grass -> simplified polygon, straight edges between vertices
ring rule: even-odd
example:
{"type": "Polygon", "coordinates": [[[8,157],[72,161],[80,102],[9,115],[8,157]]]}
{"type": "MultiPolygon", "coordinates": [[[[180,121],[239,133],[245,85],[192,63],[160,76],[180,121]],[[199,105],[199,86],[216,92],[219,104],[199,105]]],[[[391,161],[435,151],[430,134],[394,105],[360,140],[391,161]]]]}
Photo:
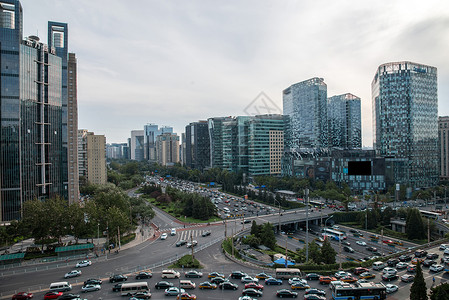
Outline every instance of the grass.
{"type": "Polygon", "coordinates": [[[178,268],[197,269],[202,269],[203,267],[197,259],[195,258],[194,257],[192,261],[192,255],[186,255],[182,257],[173,264],[168,267],[171,268],[178,268]]]}
{"type": "Polygon", "coordinates": [[[153,198],[149,198],[148,201],[155,206],[160,209],[181,221],[185,223],[208,223],[212,222],[221,221],[222,219],[216,216],[212,217],[207,220],[202,220],[189,217],[184,218],[184,216],[179,212],[178,208],[175,203],[171,202],[171,203],[164,204],[162,205],[159,203],[153,198]]]}

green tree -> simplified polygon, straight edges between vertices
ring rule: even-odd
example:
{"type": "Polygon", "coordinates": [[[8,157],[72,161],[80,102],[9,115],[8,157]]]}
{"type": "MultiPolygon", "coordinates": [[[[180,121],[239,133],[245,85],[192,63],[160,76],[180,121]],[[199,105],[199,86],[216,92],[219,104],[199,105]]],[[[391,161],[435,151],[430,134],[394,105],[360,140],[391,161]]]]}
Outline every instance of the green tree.
{"type": "Polygon", "coordinates": [[[426,300],[428,299],[427,294],[427,290],[421,266],[422,265],[418,262],[416,269],[416,274],[413,282],[410,289],[410,300],[426,300]]]}
{"type": "Polygon", "coordinates": [[[414,208],[409,210],[408,211],[406,222],[406,229],[407,237],[410,239],[423,239],[426,237],[425,228],[423,222],[422,217],[418,209],[414,208]]]}
{"type": "Polygon", "coordinates": [[[274,249],[276,245],[276,240],[273,229],[273,225],[270,223],[266,223],[264,224],[263,224],[258,237],[260,238],[262,244],[270,248],[270,249],[274,249]]]}
{"type": "Polygon", "coordinates": [[[251,228],[251,232],[249,232],[253,235],[256,235],[257,236],[260,230],[258,225],[257,224],[255,220],[253,220],[252,223],[251,228]]]}
{"type": "Polygon", "coordinates": [[[431,288],[430,299],[431,300],[449,300],[449,284],[447,283],[443,283],[435,287],[431,288]]]}
{"type": "Polygon", "coordinates": [[[329,240],[327,237],[323,243],[323,245],[321,248],[321,261],[325,264],[334,264],[336,261],[336,256],[337,254],[335,250],[333,249],[329,240]]]}

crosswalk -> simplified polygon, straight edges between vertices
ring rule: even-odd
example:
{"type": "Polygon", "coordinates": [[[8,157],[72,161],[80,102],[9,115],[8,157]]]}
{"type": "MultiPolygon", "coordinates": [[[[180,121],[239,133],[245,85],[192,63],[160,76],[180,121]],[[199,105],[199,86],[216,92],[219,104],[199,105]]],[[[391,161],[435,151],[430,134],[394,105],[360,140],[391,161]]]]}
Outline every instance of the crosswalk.
{"type": "Polygon", "coordinates": [[[169,230],[165,230],[166,233],[168,233],[168,239],[176,239],[176,242],[182,240],[188,241],[192,238],[194,239],[198,237],[202,237],[203,232],[209,231],[206,229],[185,229],[183,230],[177,230],[177,231],[175,236],[171,236],[169,230]]]}

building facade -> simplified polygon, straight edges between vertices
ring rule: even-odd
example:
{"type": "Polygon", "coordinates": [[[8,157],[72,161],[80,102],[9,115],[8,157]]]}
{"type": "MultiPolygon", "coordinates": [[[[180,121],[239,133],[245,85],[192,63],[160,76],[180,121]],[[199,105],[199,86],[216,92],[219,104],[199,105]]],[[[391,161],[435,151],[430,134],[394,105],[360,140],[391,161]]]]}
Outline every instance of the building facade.
{"type": "Polygon", "coordinates": [[[445,181],[449,181],[449,116],[440,116],[438,120],[438,126],[439,148],[439,160],[440,180],[445,181]]]}
{"type": "Polygon", "coordinates": [[[145,156],[144,153],[145,146],[144,141],[145,139],[144,134],[144,130],[133,130],[132,132],[131,130],[130,151],[130,159],[133,160],[139,161],[143,161],[145,156]]]}
{"type": "Polygon", "coordinates": [[[379,66],[372,82],[374,148],[378,156],[389,157],[405,160],[405,168],[407,172],[404,177],[396,178],[396,183],[414,188],[423,188],[435,186],[438,182],[439,177],[438,160],[438,106],[437,83],[437,68],[429,66],[406,61],[389,63],[379,66]]]}
{"type": "Polygon", "coordinates": [[[215,117],[208,119],[208,123],[210,142],[210,157],[211,167],[224,168],[223,157],[223,146],[224,140],[223,135],[224,123],[234,119],[231,117],[215,117]]]}
{"type": "Polygon", "coordinates": [[[68,64],[68,84],[67,123],[67,127],[68,131],[67,136],[68,166],[68,195],[69,203],[73,203],[79,200],[79,183],[78,160],[78,152],[77,154],[78,147],[77,143],[78,139],[78,121],[77,98],[77,64],[76,55],[73,53],[69,53],[68,64]]]}
{"type": "Polygon", "coordinates": [[[361,99],[353,94],[347,93],[346,94],[334,96],[328,98],[328,105],[327,109],[328,115],[329,142],[328,143],[329,147],[333,147],[347,149],[358,149],[362,147],[361,132],[361,99]]]}
{"type": "Polygon", "coordinates": [[[179,135],[168,132],[157,136],[156,141],[157,157],[157,161],[160,165],[167,166],[172,166],[175,164],[180,162],[179,147],[179,135]]]}
{"type": "Polygon", "coordinates": [[[196,169],[203,170],[210,167],[210,142],[208,126],[208,121],[199,121],[197,122],[193,122],[186,126],[186,166],[192,168],[196,169]]]}
{"type": "Polygon", "coordinates": [[[109,159],[129,159],[128,152],[128,144],[126,143],[113,143],[111,144],[107,144],[106,147],[106,157],[109,159]]]}
{"type": "Polygon", "coordinates": [[[105,184],[107,181],[106,158],[106,140],[104,135],[95,135],[94,133],[84,129],[78,130],[78,147],[79,177],[83,176],[87,182],[94,184],[105,184]]]}

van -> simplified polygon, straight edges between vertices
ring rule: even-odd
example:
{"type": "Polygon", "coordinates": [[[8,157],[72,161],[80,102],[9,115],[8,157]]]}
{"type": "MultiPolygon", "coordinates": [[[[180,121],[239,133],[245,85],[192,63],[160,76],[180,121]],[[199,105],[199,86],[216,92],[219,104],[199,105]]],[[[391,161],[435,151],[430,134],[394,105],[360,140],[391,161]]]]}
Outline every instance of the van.
{"type": "Polygon", "coordinates": [[[177,235],[176,234],[176,230],[177,229],[173,228],[171,230],[171,236],[177,235]]]}
{"type": "Polygon", "coordinates": [[[374,271],[375,270],[381,270],[385,268],[385,266],[384,262],[379,261],[375,261],[377,262],[374,262],[372,267],[374,271]]]}
{"type": "Polygon", "coordinates": [[[180,280],[180,288],[187,289],[195,289],[196,285],[190,280],[180,280]]]}
{"type": "Polygon", "coordinates": [[[50,284],[50,291],[53,291],[64,292],[72,290],[72,285],[67,282],[55,282],[50,284]]]}
{"type": "Polygon", "coordinates": [[[162,273],[161,277],[166,279],[170,278],[172,279],[174,278],[178,278],[180,277],[180,273],[174,270],[163,270],[162,273]]]}

